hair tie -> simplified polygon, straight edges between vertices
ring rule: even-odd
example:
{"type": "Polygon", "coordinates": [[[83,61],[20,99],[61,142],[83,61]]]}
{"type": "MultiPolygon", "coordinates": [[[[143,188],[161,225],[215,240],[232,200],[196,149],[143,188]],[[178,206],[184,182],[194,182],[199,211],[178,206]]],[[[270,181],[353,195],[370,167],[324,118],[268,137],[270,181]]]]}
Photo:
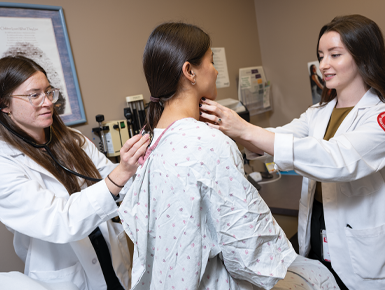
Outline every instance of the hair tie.
{"type": "Polygon", "coordinates": [[[150,96],[150,101],[156,103],[157,103],[161,100],[159,99],[161,98],[157,97],[150,96]]]}

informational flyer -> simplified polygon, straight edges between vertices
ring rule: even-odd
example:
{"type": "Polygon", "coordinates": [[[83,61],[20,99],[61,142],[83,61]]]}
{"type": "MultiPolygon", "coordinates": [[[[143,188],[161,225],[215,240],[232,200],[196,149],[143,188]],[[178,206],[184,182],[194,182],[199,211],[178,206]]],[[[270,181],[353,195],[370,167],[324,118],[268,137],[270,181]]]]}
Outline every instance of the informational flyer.
{"type": "Polygon", "coordinates": [[[230,85],[229,77],[226,58],[225,52],[225,48],[221,47],[223,48],[211,48],[211,49],[213,53],[214,66],[218,72],[218,74],[216,82],[216,87],[219,88],[229,87],[230,85]]]}
{"type": "Polygon", "coordinates": [[[240,68],[239,73],[238,98],[246,107],[249,111],[250,115],[251,116],[271,110],[270,93],[270,83],[266,81],[266,78],[264,72],[263,67],[260,66],[258,67],[240,68]]]}
{"type": "Polygon", "coordinates": [[[66,87],[64,76],[56,41],[52,22],[51,18],[0,17],[0,57],[21,55],[32,59],[46,70],[48,79],[53,87],[60,89],[60,96],[58,101],[55,106],[60,115],[66,115],[71,114],[71,108],[66,87]]]}

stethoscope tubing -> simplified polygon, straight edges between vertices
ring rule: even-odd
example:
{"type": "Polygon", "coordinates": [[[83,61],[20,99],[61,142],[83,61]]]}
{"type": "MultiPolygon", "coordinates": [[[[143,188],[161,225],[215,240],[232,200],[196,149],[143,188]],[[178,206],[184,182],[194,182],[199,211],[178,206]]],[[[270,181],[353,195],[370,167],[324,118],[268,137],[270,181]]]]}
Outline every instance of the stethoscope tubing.
{"type": "Polygon", "coordinates": [[[54,161],[57,165],[58,165],[64,170],[74,175],[84,179],[96,182],[100,181],[103,179],[89,177],[76,172],[63,166],[53,155],[48,146],[52,139],[51,127],[48,128],[50,128],[49,133],[50,133],[50,137],[48,141],[44,144],[37,144],[25,138],[12,129],[5,125],[0,119],[0,123],[10,132],[14,135],[22,140],[35,148],[44,148],[45,150],[48,154],[54,161]]]}

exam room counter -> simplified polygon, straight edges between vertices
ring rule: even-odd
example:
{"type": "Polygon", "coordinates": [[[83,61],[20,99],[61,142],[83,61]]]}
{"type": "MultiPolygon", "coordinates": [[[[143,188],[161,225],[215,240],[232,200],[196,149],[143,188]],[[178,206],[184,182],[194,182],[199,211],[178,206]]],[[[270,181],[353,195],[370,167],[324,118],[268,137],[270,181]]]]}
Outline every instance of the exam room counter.
{"type": "Polygon", "coordinates": [[[262,188],[258,191],[263,198],[273,214],[298,217],[300,195],[301,195],[302,176],[292,173],[287,173],[283,172],[280,179],[276,181],[272,180],[279,178],[277,173],[273,173],[273,179],[267,179],[262,181],[273,181],[265,184],[260,184],[262,188]]]}

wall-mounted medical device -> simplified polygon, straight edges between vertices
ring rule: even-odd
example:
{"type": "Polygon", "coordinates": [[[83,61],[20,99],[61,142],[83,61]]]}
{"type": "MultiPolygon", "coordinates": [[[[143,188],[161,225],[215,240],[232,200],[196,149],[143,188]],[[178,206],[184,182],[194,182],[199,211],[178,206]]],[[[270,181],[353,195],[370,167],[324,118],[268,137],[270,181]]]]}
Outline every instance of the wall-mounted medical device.
{"type": "Polygon", "coordinates": [[[127,128],[127,121],[125,120],[116,120],[112,121],[106,122],[103,124],[109,128],[108,132],[105,133],[107,144],[107,156],[109,157],[120,156],[120,150],[124,144],[129,138],[129,134],[127,128]]]}
{"type": "Polygon", "coordinates": [[[98,133],[101,139],[100,146],[100,151],[107,155],[107,157],[115,157],[120,155],[120,150],[123,145],[129,138],[129,133],[127,129],[128,128],[126,120],[117,120],[105,122],[103,115],[97,115],[96,118],[97,122],[99,122],[99,127],[91,129],[93,133],[98,133]]]}
{"type": "Polygon", "coordinates": [[[130,137],[135,136],[133,135],[139,134],[140,130],[144,127],[146,117],[144,103],[142,94],[139,95],[127,96],[126,98],[126,102],[127,106],[124,110],[124,115],[127,121],[127,123],[129,127],[129,133],[130,137]]]}

